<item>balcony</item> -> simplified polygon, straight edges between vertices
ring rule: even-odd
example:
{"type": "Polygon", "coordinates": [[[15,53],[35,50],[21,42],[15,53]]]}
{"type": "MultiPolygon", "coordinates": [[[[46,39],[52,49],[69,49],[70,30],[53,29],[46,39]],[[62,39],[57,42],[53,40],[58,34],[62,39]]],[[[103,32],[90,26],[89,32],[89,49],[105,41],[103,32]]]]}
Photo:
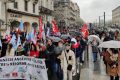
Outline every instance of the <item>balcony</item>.
{"type": "Polygon", "coordinates": [[[39,6],[40,13],[50,15],[52,15],[53,11],[49,9],[42,6],[39,6]]]}

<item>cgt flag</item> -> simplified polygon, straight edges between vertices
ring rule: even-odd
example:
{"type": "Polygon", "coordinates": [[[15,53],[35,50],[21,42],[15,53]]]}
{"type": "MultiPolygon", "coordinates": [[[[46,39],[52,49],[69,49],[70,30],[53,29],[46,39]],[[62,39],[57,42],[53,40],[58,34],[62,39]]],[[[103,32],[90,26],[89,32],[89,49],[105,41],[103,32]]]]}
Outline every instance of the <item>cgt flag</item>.
{"type": "Polygon", "coordinates": [[[88,32],[87,24],[85,23],[82,28],[82,33],[84,38],[87,39],[89,35],[89,30],[88,32]]]}
{"type": "Polygon", "coordinates": [[[55,21],[53,20],[52,20],[53,32],[55,34],[60,32],[57,26],[55,21]]]}

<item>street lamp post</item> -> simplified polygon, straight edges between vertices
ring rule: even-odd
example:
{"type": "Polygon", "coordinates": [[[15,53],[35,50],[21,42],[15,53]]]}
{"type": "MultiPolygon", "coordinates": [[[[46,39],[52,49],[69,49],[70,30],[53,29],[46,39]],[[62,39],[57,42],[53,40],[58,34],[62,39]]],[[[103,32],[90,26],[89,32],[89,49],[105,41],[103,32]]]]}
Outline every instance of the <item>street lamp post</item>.
{"type": "Polygon", "coordinates": [[[105,11],[104,14],[104,28],[106,23],[105,22],[105,11]]]}

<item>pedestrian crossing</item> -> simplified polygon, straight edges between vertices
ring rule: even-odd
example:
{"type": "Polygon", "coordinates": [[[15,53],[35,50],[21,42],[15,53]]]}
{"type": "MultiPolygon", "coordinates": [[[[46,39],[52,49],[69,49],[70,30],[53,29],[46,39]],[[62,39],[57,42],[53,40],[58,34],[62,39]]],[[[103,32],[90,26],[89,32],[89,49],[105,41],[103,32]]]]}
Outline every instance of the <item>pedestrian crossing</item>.
{"type": "Polygon", "coordinates": [[[92,49],[90,45],[88,48],[89,60],[88,61],[89,67],[85,67],[81,69],[80,80],[109,80],[109,76],[107,76],[105,66],[103,61],[102,58],[98,57],[97,63],[96,61],[94,64],[93,60],[92,49]]]}

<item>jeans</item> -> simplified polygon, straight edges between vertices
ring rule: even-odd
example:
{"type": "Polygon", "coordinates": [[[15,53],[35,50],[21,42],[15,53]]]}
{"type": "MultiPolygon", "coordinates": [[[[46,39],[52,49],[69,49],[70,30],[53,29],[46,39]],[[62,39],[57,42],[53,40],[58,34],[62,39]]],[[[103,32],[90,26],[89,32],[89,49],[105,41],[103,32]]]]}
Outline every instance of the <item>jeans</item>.
{"type": "Polygon", "coordinates": [[[83,61],[83,51],[85,50],[81,49],[79,57],[80,59],[80,63],[84,62],[83,61]]]}
{"type": "Polygon", "coordinates": [[[57,80],[57,74],[56,76],[57,66],[54,60],[52,61],[50,61],[48,67],[48,80],[57,80]]]}
{"type": "Polygon", "coordinates": [[[96,61],[97,61],[97,53],[94,52],[93,55],[93,60],[96,61]]]}
{"type": "Polygon", "coordinates": [[[58,80],[63,80],[63,70],[61,68],[60,64],[58,64],[57,76],[58,80]]]}

